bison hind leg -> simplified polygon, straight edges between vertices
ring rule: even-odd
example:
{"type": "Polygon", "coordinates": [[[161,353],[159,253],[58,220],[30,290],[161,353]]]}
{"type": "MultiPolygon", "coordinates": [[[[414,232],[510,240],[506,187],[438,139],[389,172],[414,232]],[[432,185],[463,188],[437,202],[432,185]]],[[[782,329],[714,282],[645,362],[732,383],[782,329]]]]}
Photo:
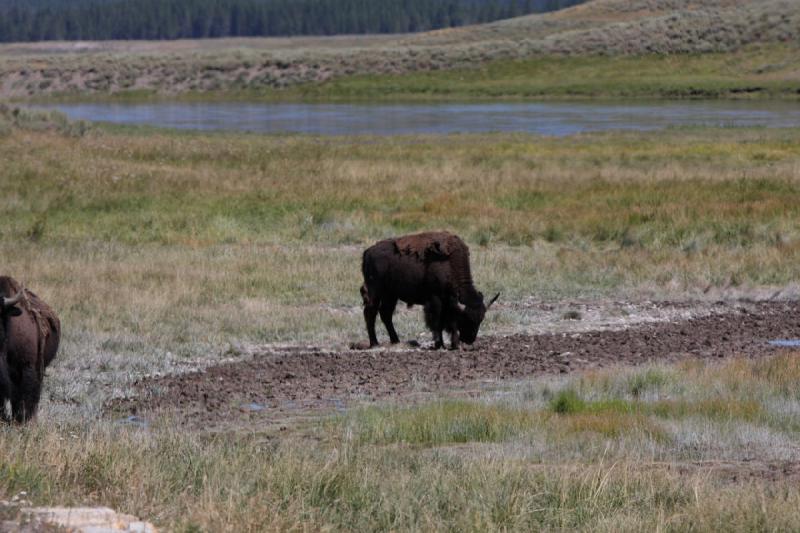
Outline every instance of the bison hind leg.
{"type": "Polygon", "coordinates": [[[366,284],[363,284],[360,289],[363,302],[363,312],[368,334],[370,348],[378,345],[375,329],[375,324],[378,312],[379,299],[375,293],[370,291],[366,284]]]}
{"type": "Polygon", "coordinates": [[[11,400],[12,414],[15,422],[20,423],[25,423],[36,415],[41,392],[41,381],[38,374],[33,367],[23,369],[19,386],[15,387],[11,400]]]}
{"type": "Polygon", "coordinates": [[[396,299],[385,299],[381,302],[379,310],[381,319],[386,328],[392,344],[395,344],[399,342],[399,337],[394,327],[392,318],[396,307],[397,301],[396,299]]]}
{"type": "Polygon", "coordinates": [[[11,423],[11,418],[9,414],[9,404],[13,396],[14,388],[8,375],[8,370],[4,362],[0,366],[0,422],[11,423]]]}

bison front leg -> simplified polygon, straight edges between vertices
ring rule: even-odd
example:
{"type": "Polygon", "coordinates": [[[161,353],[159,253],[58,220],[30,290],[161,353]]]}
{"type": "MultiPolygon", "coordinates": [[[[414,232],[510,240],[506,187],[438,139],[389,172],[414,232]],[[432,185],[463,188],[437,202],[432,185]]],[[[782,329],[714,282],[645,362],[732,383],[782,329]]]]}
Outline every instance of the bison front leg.
{"type": "Polygon", "coordinates": [[[38,373],[34,367],[24,367],[21,373],[21,382],[13,391],[11,400],[12,414],[15,422],[20,423],[24,423],[33,418],[36,414],[41,392],[41,380],[38,373]]]}
{"type": "Polygon", "coordinates": [[[435,350],[441,349],[444,345],[443,337],[442,302],[440,298],[436,297],[432,297],[425,305],[425,317],[426,323],[433,334],[434,346],[435,350]]]}
{"type": "Polygon", "coordinates": [[[458,328],[457,316],[459,312],[458,307],[458,302],[457,297],[453,296],[449,298],[446,308],[443,311],[443,323],[444,321],[446,331],[450,334],[451,346],[451,350],[456,350],[459,348],[460,340],[460,332],[458,328]]]}
{"type": "Polygon", "coordinates": [[[451,350],[458,350],[460,343],[460,335],[456,325],[453,325],[451,331],[451,350]]]}
{"type": "Polygon", "coordinates": [[[443,348],[444,344],[443,331],[441,330],[436,330],[432,331],[434,343],[433,350],[438,350],[443,348]]]}

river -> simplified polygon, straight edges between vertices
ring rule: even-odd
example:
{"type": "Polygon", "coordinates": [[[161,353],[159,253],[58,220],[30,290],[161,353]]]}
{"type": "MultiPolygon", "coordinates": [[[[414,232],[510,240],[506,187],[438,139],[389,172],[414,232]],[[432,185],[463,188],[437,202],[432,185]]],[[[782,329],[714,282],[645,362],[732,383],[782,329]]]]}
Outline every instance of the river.
{"type": "Polygon", "coordinates": [[[673,127],[702,125],[736,127],[800,127],[800,104],[792,102],[738,101],[681,101],[677,102],[596,103],[588,102],[491,103],[403,103],[375,104],[261,103],[226,102],[181,103],[167,102],[128,104],[110,103],[69,103],[38,106],[62,111],[73,119],[196,130],[229,130],[268,133],[295,133],[333,135],[374,135],[503,132],[525,132],[556,136],[562,136],[585,132],[612,130],[649,130],[673,127]]]}

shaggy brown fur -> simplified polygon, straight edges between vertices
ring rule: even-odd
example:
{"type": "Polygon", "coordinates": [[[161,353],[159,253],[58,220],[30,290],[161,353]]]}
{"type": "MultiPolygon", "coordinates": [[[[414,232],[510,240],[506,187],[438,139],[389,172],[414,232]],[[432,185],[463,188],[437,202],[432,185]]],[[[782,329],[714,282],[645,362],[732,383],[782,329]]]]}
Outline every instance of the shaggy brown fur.
{"type": "Polygon", "coordinates": [[[25,288],[13,278],[7,278],[13,294],[23,290],[23,298],[19,305],[33,317],[39,331],[40,339],[38,350],[41,358],[42,374],[44,369],[52,360],[55,354],[44,354],[48,338],[54,335],[60,338],[61,329],[60,326],[60,321],[52,308],[33,292],[25,288]]]}
{"type": "Polygon", "coordinates": [[[52,361],[57,353],[61,331],[60,322],[52,308],[35,294],[26,290],[15,279],[5,276],[0,276],[0,296],[9,298],[21,292],[24,296],[16,305],[5,308],[0,304],[0,388],[0,417],[7,419],[5,402],[10,399],[12,414],[16,422],[23,422],[35,415],[39,400],[45,369],[52,361]]]}
{"type": "Polygon", "coordinates": [[[371,346],[378,345],[374,324],[379,313],[393,344],[400,341],[392,323],[392,315],[398,301],[402,301],[410,306],[416,304],[424,305],[426,322],[434,336],[434,343],[437,348],[443,346],[442,331],[451,333],[452,348],[457,348],[461,339],[469,344],[474,341],[488,306],[484,304],[483,295],[475,289],[470,271],[468,246],[456,235],[446,232],[428,232],[380,241],[365,251],[362,260],[363,285],[360,290],[364,304],[364,314],[371,346]]]}
{"type": "Polygon", "coordinates": [[[451,266],[453,276],[459,302],[469,306],[478,306],[479,294],[474,287],[469,262],[469,248],[460,237],[445,231],[438,232],[427,232],[399,237],[393,240],[398,252],[402,255],[414,255],[421,261],[429,263],[435,261],[448,260],[451,266]]]}
{"type": "Polygon", "coordinates": [[[402,254],[415,255],[421,260],[429,259],[433,257],[449,257],[452,251],[458,248],[465,246],[459,237],[448,232],[427,232],[395,238],[394,242],[398,252],[402,254]]]}

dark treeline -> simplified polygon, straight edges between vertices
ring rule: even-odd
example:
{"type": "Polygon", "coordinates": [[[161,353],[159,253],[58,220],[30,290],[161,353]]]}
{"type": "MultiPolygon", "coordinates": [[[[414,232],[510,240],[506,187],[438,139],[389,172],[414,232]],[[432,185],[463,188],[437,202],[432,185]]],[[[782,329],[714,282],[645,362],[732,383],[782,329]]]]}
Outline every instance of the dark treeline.
{"type": "Polygon", "coordinates": [[[580,3],[586,0],[0,0],[0,42],[55,40],[166,39],[241,36],[275,36],[413,32],[485,22],[536,12],[547,12],[580,3]]]}

